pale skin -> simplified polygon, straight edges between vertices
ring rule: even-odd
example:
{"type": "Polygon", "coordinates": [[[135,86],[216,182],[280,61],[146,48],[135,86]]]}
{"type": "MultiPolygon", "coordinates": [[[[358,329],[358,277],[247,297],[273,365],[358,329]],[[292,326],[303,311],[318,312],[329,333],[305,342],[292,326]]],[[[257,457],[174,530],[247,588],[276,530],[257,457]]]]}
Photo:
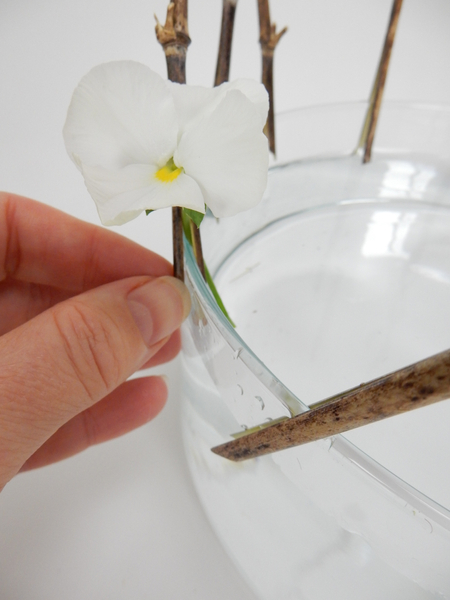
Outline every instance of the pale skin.
{"type": "Polygon", "coordinates": [[[38,202],[11,194],[0,193],[0,491],[18,472],[43,466],[68,457],[90,446],[113,438],[142,425],[157,415],[166,401],[167,387],[163,378],[154,375],[126,381],[130,375],[143,368],[162,364],[175,357],[180,347],[179,327],[191,309],[189,295],[184,285],[172,277],[172,265],[158,255],[110,231],[85,223],[38,202]]]}

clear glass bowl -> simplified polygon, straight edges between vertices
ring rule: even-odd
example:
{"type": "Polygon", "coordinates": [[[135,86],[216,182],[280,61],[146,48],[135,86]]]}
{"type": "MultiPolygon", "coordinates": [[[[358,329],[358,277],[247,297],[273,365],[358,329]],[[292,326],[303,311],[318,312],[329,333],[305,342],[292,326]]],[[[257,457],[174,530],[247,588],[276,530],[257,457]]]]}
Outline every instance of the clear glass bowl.
{"type": "Polygon", "coordinates": [[[196,267],[190,248],[186,247],[186,273],[194,307],[183,331],[183,431],[188,461],[196,489],[210,521],[228,553],[258,597],[265,600],[400,599],[450,598],[450,485],[448,476],[450,405],[448,401],[338,436],[241,463],[232,463],[213,454],[210,448],[229,439],[231,434],[266,421],[303,412],[312,403],[450,347],[450,107],[384,103],[371,162],[363,166],[359,152],[354,152],[367,108],[364,102],[299,110],[280,115],[277,122],[278,159],[270,171],[267,191],[259,207],[232,218],[219,221],[208,215],[201,226],[205,258],[237,329],[233,329],[215,304],[196,267]]]}

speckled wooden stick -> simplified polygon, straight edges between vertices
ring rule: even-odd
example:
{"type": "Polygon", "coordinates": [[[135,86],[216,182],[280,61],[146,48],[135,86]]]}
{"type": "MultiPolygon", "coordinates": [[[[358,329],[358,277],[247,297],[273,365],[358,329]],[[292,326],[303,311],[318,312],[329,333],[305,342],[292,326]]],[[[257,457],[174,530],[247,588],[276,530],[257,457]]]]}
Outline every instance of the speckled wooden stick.
{"type": "Polygon", "coordinates": [[[403,0],[393,0],[392,10],[378,69],[373,88],[367,117],[364,126],[359,146],[364,147],[363,164],[370,161],[373,142],[381,105],[391,53],[395,37],[401,8],[403,0]]]}
{"type": "MultiPolygon", "coordinates": [[[[187,49],[191,41],[188,33],[187,16],[187,0],[175,0],[168,5],[165,25],[161,25],[156,17],[156,36],[164,51],[167,65],[168,77],[171,81],[179,83],[186,83],[186,69],[185,71],[187,49]]],[[[174,276],[184,281],[184,251],[183,244],[182,211],[181,207],[173,207],[172,212],[173,252],[174,276]]]]}
{"type": "Polygon", "coordinates": [[[343,393],[330,399],[316,408],[253,433],[241,437],[212,449],[214,453],[234,461],[241,461],[335,435],[373,422],[450,398],[450,350],[443,352],[395,372],[343,393]]]}

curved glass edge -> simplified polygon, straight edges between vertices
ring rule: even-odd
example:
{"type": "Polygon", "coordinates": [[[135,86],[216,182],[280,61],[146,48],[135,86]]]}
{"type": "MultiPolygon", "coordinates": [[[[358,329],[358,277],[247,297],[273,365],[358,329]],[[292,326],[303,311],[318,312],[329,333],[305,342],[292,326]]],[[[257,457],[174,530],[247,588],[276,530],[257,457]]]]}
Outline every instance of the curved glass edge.
{"type": "MultiPolygon", "coordinates": [[[[369,103],[362,101],[326,103],[287,110],[277,114],[277,137],[283,137],[284,144],[278,144],[276,158],[271,157],[270,167],[282,166],[293,160],[314,159],[318,157],[336,157],[362,153],[358,148],[358,142],[369,103]],[[300,113],[302,117],[301,124],[303,134],[301,138],[302,149],[298,152],[298,137],[295,141],[295,152],[292,154],[292,146],[286,143],[282,131],[283,127],[292,127],[292,122],[300,113]],[[341,113],[342,117],[351,113],[356,115],[349,127],[349,120],[342,119],[336,119],[336,113],[341,113]],[[316,119],[320,115],[320,132],[318,129],[316,119]],[[323,153],[323,148],[327,148],[327,152],[323,153]]],[[[389,122],[390,115],[394,115],[397,124],[397,114],[402,122],[405,113],[413,111],[415,115],[415,125],[420,129],[430,127],[430,114],[434,117],[444,114],[447,118],[450,113],[450,105],[446,104],[399,101],[389,101],[383,101],[373,149],[373,154],[386,147],[386,139],[390,138],[391,130],[389,122]],[[417,115],[421,117],[417,122],[417,115]]],[[[412,142],[410,123],[406,123],[399,135],[403,142],[407,135],[408,145],[412,142]]],[[[441,148],[440,155],[450,157],[450,146],[441,148]]],[[[422,139],[419,150],[423,152],[422,139]]]]}
{"type": "Polygon", "coordinates": [[[446,530],[450,531],[450,511],[422,493],[418,490],[403,480],[398,477],[341,435],[337,435],[333,441],[333,450],[344,456],[353,464],[374,479],[385,488],[396,495],[401,497],[409,504],[425,516],[430,518],[446,530]]]}
{"type": "MultiPolygon", "coordinates": [[[[307,105],[303,107],[288,109],[277,114],[277,126],[283,119],[293,116],[300,112],[305,114],[312,111],[316,112],[321,111],[335,111],[340,109],[345,110],[360,108],[365,111],[369,105],[368,101],[363,100],[346,102],[348,101],[325,103],[327,102],[311,105],[307,105]]],[[[429,111],[448,112],[450,115],[450,105],[443,103],[412,102],[401,100],[388,100],[383,102],[382,106],[383,110],[391,108],[399,109],[403,111],[407,108],[408,109],[429,111]]]]}
{"type": "MultiPolygon", "coordinates": [[[[264,364],[252,351],[237,333],[231,324],[220,309],[199,270],[196,263],[192,248],[184,237],[185,251],[185,263],[188,279],[187,284],[201,301],[202,309],[223,338],[229,347],[234,365],[242,364],[251,372],[269,393],[269,395],[263,393],[263,397],[253,396],[258,399],[258,404],[263,403],[263,411],[257,412],[252,420],[244,424],[246,429],[261,424],[264,419],[272,421],[276,418],[284,417],[288,418],[309,410],[307,406],[298,399],[264,364]]],[[[215,384],[224,391],[222,383],[229,384],[221,380],[229,374],[219,374],[216,369],[207,368],[215,384]]]]}
{"type": "MultiPolygon", "coordinates": [[[[185,265],[192,289],[197,296],[205,313],[223,337],[233,353],[263,386],[280,406],[279,414],[268,418],[290,417],[310,409],[280,381],[251,350],[230,323],[217,305],[197,266],[191,246],[185,238],[185,265]]],[[[331,437],[332,450],[347,460],[355,467],[380,484],[391,493],[402,498],[407,503],[426,517],[431,519],[445,530],[450,531],[450,511],[395,475],[341,435],[331,437]]],[[[243,429],[261,424],[257,419],[246,424],[243,429]]],[[[214,384],[219,383],[212,373],[214,384]]],[[[229,431],[230,436],[236,432],[229,431]]]]}
{"type": "Polygon", "coordinates": [[[276,217],[291,214],[291,206],[295,196],[297,210],[319,206],[338,201],[373,198],[374,190],[377,198],[422,201],[450,205],[450,188],[447,174],[450,161],[450,106],[411,104],[403,102],[384,102],[371,161],[362,167],[361,156],[355,151],[367,105],[364,101],[299,109],[280,113],[277,123],[278,152],[269,171],[268,187],[258,207],[219,221],[208,212],[202,224],[202,235],[209,269],[213,273],[227,256],[230,248],[235,246],[236,239],[243,240],[276,217]],[[409,179],[407,188],[392,187],[392,181],[401,180],[404,186],[404,161],[413,161],[419,168],[418,176],[409,179]],[[333,170],[332,181],[321,179],[318,173],[326,162],[338,160],[340,167],[333,170]],[[435,180],[429,173],[436,175],[435,164],[445,176],[445,181],[435,180]],[[356,184],[349,186],[347,181],[359,170],[356,184]],[[420,187],[419,181],[430,181],[426,188],[420,187]],[[217,235],[220,235],[221,245],[216,244],[217,235]],[[336,108],[339,113],[336,119],[336,108]]]}

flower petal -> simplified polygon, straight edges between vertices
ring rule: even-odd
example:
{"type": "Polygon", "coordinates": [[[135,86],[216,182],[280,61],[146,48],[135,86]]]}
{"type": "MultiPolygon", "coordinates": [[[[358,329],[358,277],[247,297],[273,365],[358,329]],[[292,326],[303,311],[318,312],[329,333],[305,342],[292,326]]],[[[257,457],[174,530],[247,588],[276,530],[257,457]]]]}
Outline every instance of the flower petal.
{"type": "Polygon", "coordinates": [[[174,157],[175,164],[182,166],[187,174],[196,180],[202,191],[206,203],[216,217],[231,216],[256,205],[261,199],[266,186],[269,156],[267,139],[261,131],[261,118],[253,103],[240,91],[232,88],[224,95],[223,99],[212,113],[194,128],[189,129],[182,137],[174,157]]]}
{"type": "Polygon", "coordinates": [[[203,118],[208,118],[211,114],[223,100],[228,91],[233,90],[239,90],[252,102],[256,111],[260,118],[261,125],[261,129],[264,127],[267,117],[269,106],[268,94],[264,86],[251,79],[239,79],[232,82],[227,82],[214,88],[207,88],[199,86],[193,86],[168,82],[170,92],[173,96],[179,124],[179,139],[182,134],[198,124],[203,118]]]}
{"type": "Polygon", "coordinates": [[[134,163],[162,165],[173,155],[177,140],[177,123],[174,103],[165,80],[142,64],[131,61],[118,61],[97,66],[83,78],[73,94],[63,132],[67,150],[79,168],[81,165],[100,166],[110,170],[119,169],[134,163]]]}
{"type": "Polygon", "coordinates": [[[152,210],[174,206],[182,206],[201,212],[205,212],[205,203],[199,186],[192,178],[183,173],[170,183],[164,183],[154,178],[157,167],[146,165],[130,165],[120,170],[109,171],[101,167],[95,167],[83,166],[83,172],[88,190],[96,203],[100,218],[104,225],[119,225],[135,218],[144,210],[152,210]]]}
{"type": "Polygon", "coordinates": [[[263,84],[258,83],[250,79],[245,79],[238,79],[231,82],[226,82],[219,87],[219,88],[224,96],[229,90],[239,90],[252,102],[260,119],[260,127],[263,128],[266,122],[269,108],[269,99],[268,94],[263,84]]]}
{"type": "Polygon", "coordinates": [[[218,88],[209,88],[176,83],[168,81],[168,88],[173,97],[179,126],[179,138],[186,131],[194,126],[202,119],[210,114],[217,104],[217,100],[219,95],[218,88]]]}

